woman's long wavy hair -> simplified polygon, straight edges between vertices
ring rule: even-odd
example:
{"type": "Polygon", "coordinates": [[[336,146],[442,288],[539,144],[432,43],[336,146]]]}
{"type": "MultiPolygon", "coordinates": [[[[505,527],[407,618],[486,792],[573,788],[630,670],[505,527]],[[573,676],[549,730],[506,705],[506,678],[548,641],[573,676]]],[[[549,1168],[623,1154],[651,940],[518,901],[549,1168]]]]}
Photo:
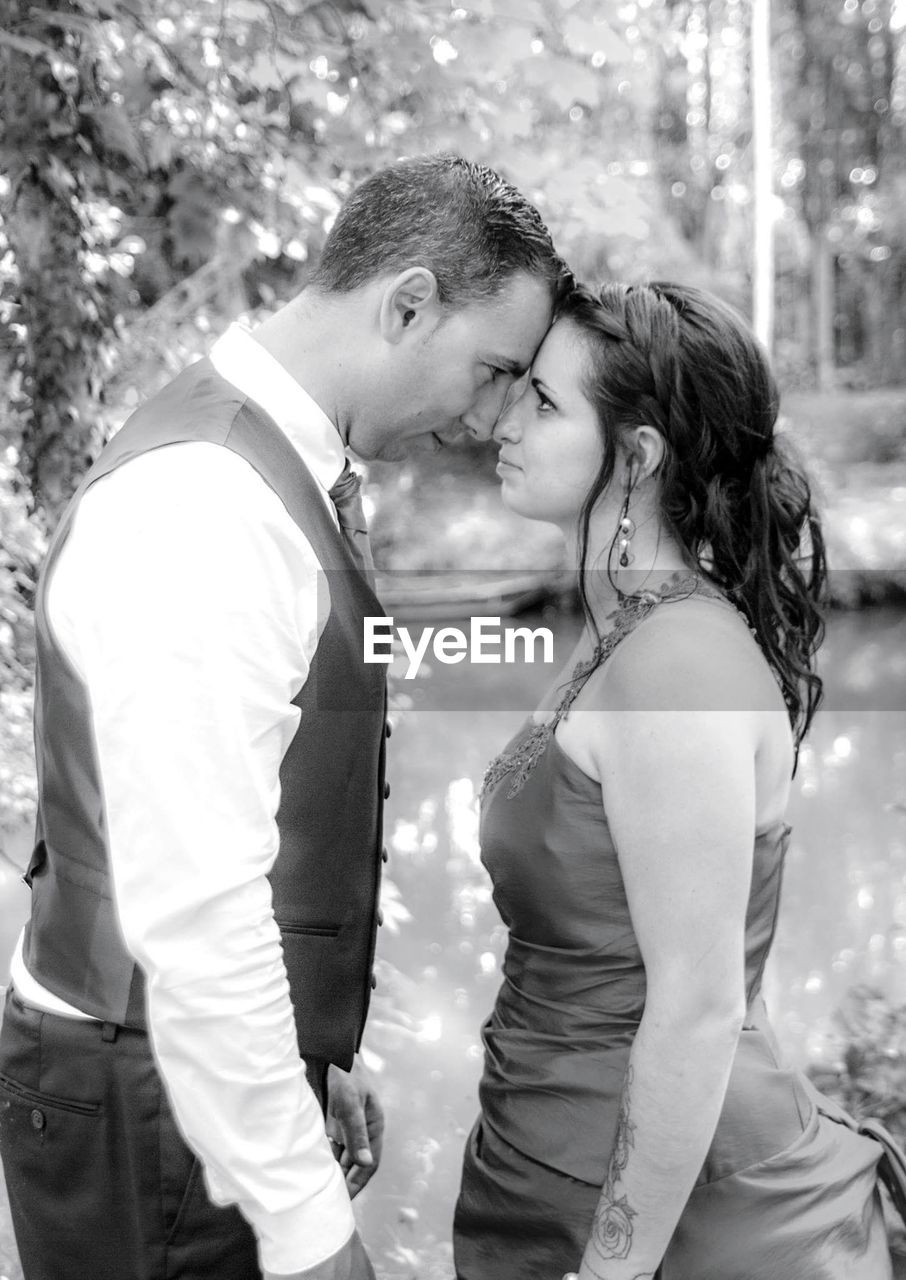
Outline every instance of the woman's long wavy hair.
{"type": "Polygon", "coordinates": [[[590,517],[595,504],[613,478],[620,434],[645,423],[658,429],[666,448],[657,474],[659,511],[693,562],[741,611],[754,631],[783,692],[798,750],[823,694],[814,659],[824,633],[825,548],[806,473],[774,433],[780,397],[765,353],[740,315],[718,299],[694,287],[652,282],[642,287],[608,283],[596,293],[579,286],[563,305],[558,317],[582,330],[590,359],[585,393],[597,412],[604,445],[602,464],[585,499],[580,518],[580,596],[593,626],[586,581],[590,517]]]}

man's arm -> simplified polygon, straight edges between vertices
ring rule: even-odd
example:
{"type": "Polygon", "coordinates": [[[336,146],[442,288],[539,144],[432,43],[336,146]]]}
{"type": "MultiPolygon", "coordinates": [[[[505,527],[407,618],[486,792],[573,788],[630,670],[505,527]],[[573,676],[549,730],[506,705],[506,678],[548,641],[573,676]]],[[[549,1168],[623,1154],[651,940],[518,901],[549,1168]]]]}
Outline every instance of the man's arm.
{"type": "Polygon", "coordinates": [[[354,1232],[348,1243],[332,1258],[315,1268],[290,1274],[265,1271],[263,1280],[374,1280],[374,1272],[358,1233],[354,1232]]]}
{"type": "Polygon", "coordinates": [[[243,460],[217,446],[191,444],[155,450],[101,481],[86,495],[51,587],[63,627],[69,617],[74,655],[89,688],[105,799],[116,899],[126,943],[147,974],[150,1033],[164,1081],[186,1139],[203,1160],[209,1191],[217,1203],[235,1202],[256,1231],[264,1267],[283,1275],[317,1266],[348,1250],[354,1226],[346,1189],[298,1053],[289,992],[267,875],[276,857],[280,762],[299,721],[292,701],[305,679],[318,634],[315,594],[317,566],[310,546],[273,493],[243,460]]]}

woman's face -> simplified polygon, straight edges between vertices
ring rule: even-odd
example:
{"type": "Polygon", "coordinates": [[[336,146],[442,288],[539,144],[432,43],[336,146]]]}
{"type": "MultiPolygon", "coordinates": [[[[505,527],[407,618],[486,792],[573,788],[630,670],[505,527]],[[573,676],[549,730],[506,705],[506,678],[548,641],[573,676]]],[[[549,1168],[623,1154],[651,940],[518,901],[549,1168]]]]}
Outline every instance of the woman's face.
{"type": "Polygon", "coordinates": [[[556,523],[568,533],[576,528],[581,507],[603,459],[603,444],[595,410],[582,391],[587,369],[586,341],[578,327],[568,321],[559,321],[550,329],[536,355],[523,393],[499,419],[493,434],[501,449],[497,468],[502,484],[502,497],[507,507],[529,518],[556,523]]]}

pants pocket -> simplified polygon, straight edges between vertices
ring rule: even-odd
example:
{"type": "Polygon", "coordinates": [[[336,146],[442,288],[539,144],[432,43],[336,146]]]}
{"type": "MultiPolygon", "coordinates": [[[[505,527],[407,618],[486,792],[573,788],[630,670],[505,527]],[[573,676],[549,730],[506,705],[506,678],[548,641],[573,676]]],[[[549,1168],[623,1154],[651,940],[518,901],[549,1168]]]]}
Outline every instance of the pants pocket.
{"type": "Polygon", "coordinates": [[[167,1227],[167,1244],[171,1245],[179,1236],[182,1229],[191,1221],[195,1202],[206,1202],[207,1198],[203,1185],[199,1186],[203,1181],[201,1164],[197,1157],[190,1157],[188,1173],[182,1189],[182,1194],[167,1227]]]}
{"type": "MultiPolygon", "coordinates": [[[[94,1116],[100,1112],[101,1104],[97,1101],[68,1098],[31,1088],[16,1081],[0,1072],[0,1091],[10,1099],[32,1107],[33,1111],[43,1111],[47,1109],[87,1116],[94,1116]]],[[[33,1126],[40,1131],[42,1127],[35,1116],[33,1126]]]]}
{"type": "Polygon", "coordinates": [[[201,1176],[200,1163],[192,1150],[188,1147],[176,1122],[163,1086],[158,1081],[159,1114],[158,1118],[161,1206],[165,1239],[170,1242],[185,1217],[195,1183],[201,1176]]]}
{"type": "MultiPolygon", "coordinates": [[[[16,1167],[37,1159],[42,1149],[73,1145],[73,1151],[81,1153],[92,1148],[96,1142],[101,1106],[99,1102],[68,1098],[33,1089],[0,1073],[0,1148],[8,1181],[14,1179],[16,1167]]],[[[60,1180],[61,1189],[66,1190],[68,1179],[65,1174],[60,1180]]]]}
{"type": "MultiPolygon", "coordinates": [[[[25,1275],[51,1280],[66,1280],[79,1274],[78,1251],[81,1239],[97,1217],[95,1195],[103,1195],[110,1176],[107,1171],[107,1123],[101,1104],[61,1097],[25,1086],[8,1076],[0,1077],[0,1149],[14,1231],[25,1275]],[[96,1180],[87,1188],[84,1173],[91,1168],[96,1180]]],[[[85,1276],[100,1273],[93,1267],[80,1273],[85,1276]]]]}

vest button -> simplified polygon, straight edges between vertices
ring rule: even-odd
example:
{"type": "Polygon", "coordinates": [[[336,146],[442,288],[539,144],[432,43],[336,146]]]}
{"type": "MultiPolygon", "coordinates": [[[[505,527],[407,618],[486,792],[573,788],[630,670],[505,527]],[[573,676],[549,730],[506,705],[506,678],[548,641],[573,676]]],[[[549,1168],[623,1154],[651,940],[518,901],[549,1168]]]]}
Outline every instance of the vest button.
{"type": "Polygon", "coordinates": [[[383,863],[387,863],[389,860],[389,852],[385,845],[381,851],[381,859],[383,863]]]}
{"type": "Polygon", "coordinates": [[[371,990],[374,990],[377,985],[377,980],[376,975],[372,972],[370,979],[371,990]]]}
{"type": "Polygon", "coordinates": [[[388,740],[392,735],[392,725],[389,720],[385,722],[385,736],[388,740]]]}
{"type": "Polygon", "coordinates": [[[30,1118],[32,1126],[35,1130],[39,1132],[43,1130],[45,1126],[46,1120],[45,1114],[39,1109],[36,1108],[31,1111],[30,1118]]]}
{"type": "Polygon", "coordinates": [[[391,791],[389,782],[384,782],[383,795],[384,799],[389,798],[391,791]]]}
{"type": "Polygon", "coordinates": [[[384,922],[384,914],[381,908],[377,908],[376,918],[378,927],[382,926],[384,922]]]}

